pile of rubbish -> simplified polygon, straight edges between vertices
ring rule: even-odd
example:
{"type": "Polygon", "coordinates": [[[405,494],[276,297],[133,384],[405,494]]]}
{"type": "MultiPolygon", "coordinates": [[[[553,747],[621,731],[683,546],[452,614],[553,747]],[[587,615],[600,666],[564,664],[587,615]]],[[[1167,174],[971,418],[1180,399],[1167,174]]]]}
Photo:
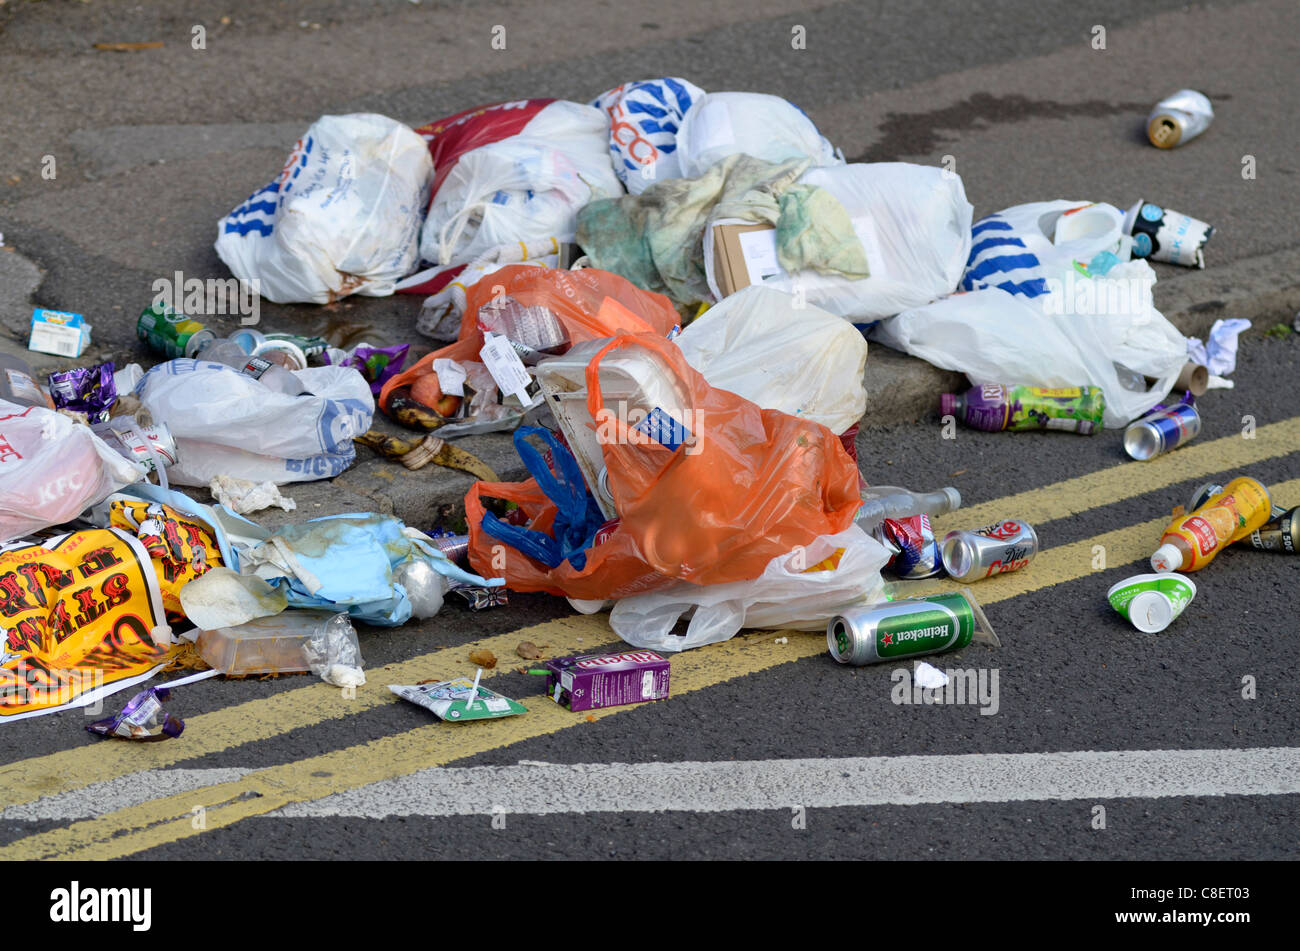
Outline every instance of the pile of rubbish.
{"type": "MultiPolygon", "coordinates": [[[[188,678],[310,671],[343,690],[366,683],[356,625],[394,626],[437,615],[451,593],[470,611],[503,606],[509,590],[563,596],[581,613],[606,611],[627,652],[548,660],[546,697],[574,711],[668,697],[670,653],[725,640],[750,627],[825,632],[831,657],[851,666],[1000,642],[970,588],[914,596],[916,581],[946,576],[963,585],[1027,567],[1041,549],[1036,529],[1016,517],[938,536],[930,519],[960,509],[960,494],[867,484],[855,440],[867,409],[868,337],[969,377],[974,389],[940,398],[941,418],[985,430],[1059,429],[1086,435],[1125,426],[1124,448],[1137,460],[1172,450],[1200,432],[1198,398],[1232,372],[1242,321],[1219,322],[1207,343],[1187,339],[1153,307],[1151,259],[1202,268],[1210,225],[1141,199],[1126,210],[1098,201],[1050,201],[1020,205],[977,220],[956,173],[908,163],[849,164],[798,107],[773,95],[704,91],[683,79],[665,78],[612,88],[588,104],[538,98],[479,106],[414,129],[378,114],[321,117],[295,144],[279,175],[219,221],[216,251],[238,281],[274,302],[330,304],[351,295],[424,294],[416,330],[443,345],[407,368],[408,349],[241,328],[224,338],[178,306],[152,301],[136,327],[156,366],[100,364],[51,374],[44,387],[24,360],[0,354],[0,512],[1,718],[15,719],[91,702],[178,664],[201,671],[188,678]],[[272,506],[295,510],[280,485],[337,477],[356,461],[357,443],[412,470],[432,464],[471,472],[463,532],[425,532],[378,512],[334,515],[268,529],[245,516],[272,506]],[[531,478],[509,484],[451,439],[507,431],[531,478]],[[216,502],[200,503],[177,487],[206,487],[216,502]],[[377,412],[410,436],[375,425],[377,412]]],[[[1297,513],[1275,509],[1263,485],[1244,479],[1204,489],[1163,537],[1148,574],[1113,587],[1109,601],[1144,632],[1167,626],[1196,592],[1186,577],[1231,542],[1294,551],[1297,513]]],[[[445,720],[521,715],[525,707],[480,686],[478,678],[389,687],[445,720]]],[[[178,736],[184,723],[161,709],[168,690],[150,687],[92,732],[144,740],[178,736]]],[[[78,314],[37,309],[29,349],[77,358],[94,329],[78,314]]],[[[1152,142],[1166,148],[1201,131],[1169,110],[1151,118],[1152,142]]]]}

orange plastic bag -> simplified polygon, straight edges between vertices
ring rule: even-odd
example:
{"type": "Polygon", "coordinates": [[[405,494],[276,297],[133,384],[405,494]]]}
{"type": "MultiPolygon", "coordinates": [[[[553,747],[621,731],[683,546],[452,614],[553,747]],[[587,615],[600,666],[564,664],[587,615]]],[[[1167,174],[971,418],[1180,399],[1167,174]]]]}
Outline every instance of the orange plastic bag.
{"type": "Polygon", "coordinates": [[[482,532],[483,497],[514,501],[530,519],[530,528],[548,532],[557,510],[532,479],[522,483],[476,483],[466,496],[470,562],[477,572],[506,577],[507,587],[517,591],[544,591],[597,601],[655,589],[678,579],[704,585],[757,578],[773,558],[848,527],[860,503],[857,469],[837,436],[824,426],[774,410],[764,410],[735,394],[711,387],[670,341],[653,334],[621,334],[599,351],[587,366],[588,401],[620,521],[608,539],[588,550],[585,568],[577,572],[568,561],[551,570],[482,532]],[[611,352],[639,347],[658,359],[687,403],[681,409],[688,438],[672,448],[647,436],[646,431],[604,404],[599,378],[599,363],[611,352]]]}
{"type": "Polygon", "coordinates": [[[477,362],[484,342],[477,321],[478,309],[501,292],[527,306],[545,306],[553,312],[568,331],[572,344],[612,336],[620,332],[667,335],[681,319],[666,296],[640,289],[619,275],[593,268],[574,271],[525,265],[508,265],[488,275],[470,287],[457,341],[424,357],[411,368],[391,378],[381,389],[379,407],[386,412],[392,392],[413,383],[420,377],[432,372],[433,361],[440,358],[477,362]],[[602,306],[611,300],[615,306],[602,306]]]}

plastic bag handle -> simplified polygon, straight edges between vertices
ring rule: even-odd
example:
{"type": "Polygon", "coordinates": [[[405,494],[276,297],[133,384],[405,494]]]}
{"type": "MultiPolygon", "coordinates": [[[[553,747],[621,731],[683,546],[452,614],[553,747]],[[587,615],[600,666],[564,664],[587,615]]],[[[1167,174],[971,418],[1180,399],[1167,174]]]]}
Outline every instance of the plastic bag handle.
{"type": "MultiPolygon", "coordinates": [[[[614,350],[637,346],[664,356],[661,352],[636,335],[623,333],[611,339],[587,364],[585,376],[588,395],[588,411],[597,425],[598,439],[600,427],[611,421],[602,422],[600,414],[606,409],[599,379],[599,366],[604,357],[614,350]]],[[[630,436],[630,429],[624,421],[614,417],[612,421],[618,444],[630,444],[653,450],[660,450],[670,455],[677,451],[651,439],[636,439],[630,436]]],[[[671,361],[664,358],[680,385],[681,390],[690,395],[691,389],[677,372],[671,361]]],[[[695,410],[693,405],[682,409],[695,410]]],[[[662,339],[655,335],[654,340],[662,339]]]]}

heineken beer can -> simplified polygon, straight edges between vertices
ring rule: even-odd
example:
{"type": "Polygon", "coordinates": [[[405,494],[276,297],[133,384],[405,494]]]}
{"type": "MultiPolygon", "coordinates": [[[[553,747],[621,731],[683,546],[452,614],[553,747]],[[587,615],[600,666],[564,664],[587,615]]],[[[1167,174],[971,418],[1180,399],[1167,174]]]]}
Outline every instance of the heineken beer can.
{"type": "Polygon", "coordinates": [[[1129,456],[1136,460],[1144,461],[1171,450],[1189,441],[1200,433],[1202,422],[1199,413],[1194,404],[1180,403],[1144,417],[1132,423],[1126,428],[1124,436],[1124,447],[1129,456]]]}
{"type": "Polygon", "coordinates": [[[1195,137],[1207,129],[1213,120],[1213,110],[1209,99],[1203,94],[1194,90],[1183,89],[1157,103],[1147,118],[1147,132],[1149,139],[1156,147],[1166,149],[1173,148],[1195,137]]]}
{"type": "Polygon", "coordinates": [[[961,582],[970,582],[1023,568],[1038,553],[1039,543],[1035,530],[1026,522],[1014,520],[1005,520],[974,531],[956,531],[946,534],[941,547],[941,552],[944,568],[951,577],[961,582]]]}
{"type": "Polygon", "coordinates": [[[849,610],[832,618],[827,627],[827,642],[832,658],[843,664],[861,666],[912,656],[932,654],[961,648],[970,644],[975,632],[975,611],[966,597],[960,594],[940,594],[922,599],[905,599],[849,610]]]}
{"type": "Polygon", "coordinates": [[[165,303],[154,303],[142,312],[137,323],[137,336],[153,350],[168,358],[194,357],[203,345],[215,339],[215,334],[199,322],[187,317],[165,303]]]}

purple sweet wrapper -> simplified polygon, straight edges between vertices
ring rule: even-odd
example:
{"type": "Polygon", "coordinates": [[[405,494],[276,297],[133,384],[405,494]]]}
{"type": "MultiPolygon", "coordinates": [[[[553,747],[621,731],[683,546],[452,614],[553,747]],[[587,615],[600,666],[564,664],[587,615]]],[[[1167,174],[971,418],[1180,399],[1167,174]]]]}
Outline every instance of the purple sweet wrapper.
{"type": "Polygon", "coordinates": [[[117,715],[87,725],[87,731],[104,736],[125,738],[144,741],[165,739],[179,736],[184,730],[184,721],[162,710],[162,702],[170,699],[170,690],[164,686],[146,689],[136,694],[117,715]]]}
{"type": "Polygon", "coordinates": [[[84,413],[92,424],[107,421],[110,410],[118,398],[114,378],[115,367],[111,361],[88,368],[78,368],[49,374],[49,389],[56,408],[84,413]]]}
{"type": "MultiPolygon", "coordinates": [[[[409,344],[390,347],[377,347],[361,344],[349,352],[348,360],[339,365],[356,368],[369,383],[373,395],[379,395],[384,383],[403,369],[409,349],[409,344]]],[[[328,363],[328,353],[327,349],[325,357],[328,363]]]]}

